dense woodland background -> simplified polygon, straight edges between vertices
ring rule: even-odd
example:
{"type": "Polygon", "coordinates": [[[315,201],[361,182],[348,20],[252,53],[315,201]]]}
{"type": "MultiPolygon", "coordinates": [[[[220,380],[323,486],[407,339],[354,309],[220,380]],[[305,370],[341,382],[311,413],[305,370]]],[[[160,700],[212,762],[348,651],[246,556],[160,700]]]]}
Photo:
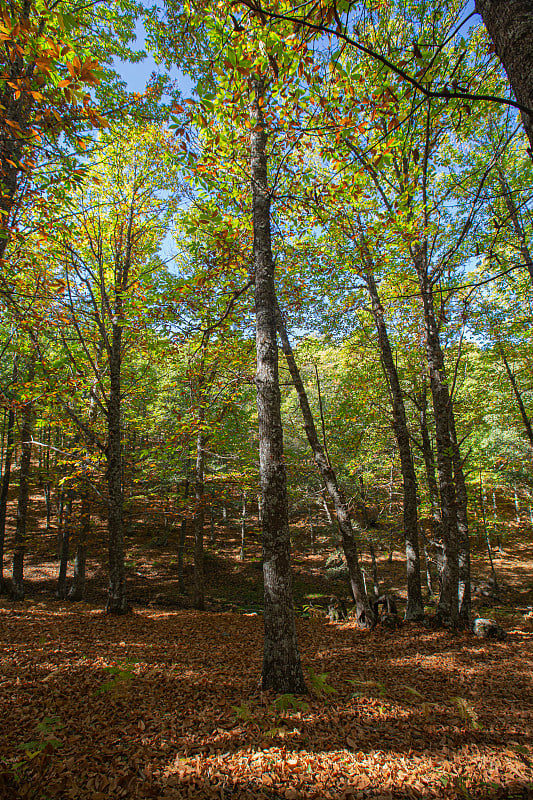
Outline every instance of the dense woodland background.
{"type": "MultiPolygon", "coordinates": [[[[529,2],[322,2],[172,2],[2,2],[0,98],[0,401],[0,589],[9,649],[6,684],[16,720],[0,779],[12,797],[202,796],[343,797],[398,791],[416,796],[529,796],[531,731],[521,715],[529,696],[520,673],[531,657],[533,485],[532,282],[533,11],[529,2]],[[230,778],[220,778],[220,753],[208,736],[194,746],[167,730],[162,747],[183,751],[168,776],[145,740],[146,713],[128,730],[129,696],[139,682],[155,678],[161,719],[167,718],[173,656],[153,663],[134,648],[132,635],[145,650],[166,639],[184,644],[191,685],[215,682],[191,711],[209,716],[224,693],[234,701],[230,778]],[[133,770],[114,767],[115,785],[68,762],[56,697],[96,685],[73,655],[84,650],[93,670],[107,671],[98,726],[112,737],[115,725],[146,746],[133,770]],[[428,752],[406,766],[353,781],[353,766],[404,733],[353,734],[353,714],[388,714],[393,727],[417,713],[428,752]],[[330,732],[314,744],[317,755],[338,735],[358,755],[338,769],[285,752],[294,715],[317,734],[323,722],[330,732]],[[51,697],[37,693],[24,713],[14,687],[34,681],[39,647],[54,639],[49,672],[37,680],[68,682],[51,697]],[[266,753],[268,736],[292,770],[276,778],[263,764],[258,781],[239,761],[240,745],[266,753]],[[479,707],[479,664],[485,660],[492,705],[517,702],[493,732],[479,707]],[[394,649],[423,661],[437,697],[388,657],[394,649]],[[466,730],[469,745],[445,781],[430,748],[457,747],[466,730]],[[128,92],[124,77],[148,55],[159,65],[141,93],[128,92]],[[468,687],[443,688],[438,680],[462,658],[468,687]],[[94,622],[109,640],[83,638],[94,622]],[[295,774],[330,775],[312,786],[295,774]],[[72,641],[72,653],[59,657],[62,635],[72,641]],[[210,756],[190,767],[190,753],[210,756]],[[353,672],[353,653],[367,665],[353,672]],[[215,640],[229,639],[216,658],[215,640]],[[483,773],[480,752],[492,762],[483,773]]],[[[299,730],[300,750],[311,741],[299,730]]]]}

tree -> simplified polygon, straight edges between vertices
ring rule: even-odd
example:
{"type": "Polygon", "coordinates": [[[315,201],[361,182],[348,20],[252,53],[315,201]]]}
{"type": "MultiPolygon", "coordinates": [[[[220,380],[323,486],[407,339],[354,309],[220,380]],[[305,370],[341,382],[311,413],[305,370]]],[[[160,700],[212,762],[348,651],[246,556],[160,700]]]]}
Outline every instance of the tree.
{"type": "Polygon", "coordinates": [[[262,678],[263,690],[272,689],[277,692],[306,692],[297,643],[293,609],[290,564],[290,541],[285,467],[283,459],[283,436],[281,416],[276,333],[276,315],[277,305],[274,278],[274,264],[271,245],[270,192],[267,168],[267,133],[263,110],[265,99],[265,75],[259,75],[252,84],[251,114],[253,129],[251,135],[251,171],[254,244],[253,253],[253,271],[255,296],[257,368],[256,381],[259,434],[259,449],[262,504],[263,556],[265,611],[265,631],[262,678]]]}
{"type": "Polygon", "coordinates": [[[355,601],[357,621],[360,627],[373,627],[376,620],[368,599],[359,562],[358,549],[349,508],[327,453],[320,441],[307,395],[294,355],[281,313],[278,307],[277,318],[277,326],[281,344],[298,397],[307,438],[326,489],[334,505],[341,538],[341,542],[347,565],[351,590],[355,601]]]}
{"type": "MultiPolygon", "coordinates": [[[[33,398],[29,397],[24,404],[22,412],[21,443],[21,453],[19,477],[19,486],[14,544],[11,596],[15,600],[23,600],[25,595],[24,586],[24,558],[26,546],[26,533],[29,493],[30,489],[29,484],[32,447],[32,436],[35,419],[35,411],[33,398]]],[[[35,353],[31,353],[28,359],[27,374],[26,378],[30,393],[35,375],[35,353]]]]}
{"type": "Polygon", "coordinates": [[[4,592],[4,554],[6,523],[7,503],[10,483],[12,462],[14,447],[15,435],[15,413],[13,403],[13,390],[18,378],[18,354],[13,357],[12,380],[11,384],[10,401],[8,409],[7,422],[7,430],[4,460],[2,467],[2,479],[0,493],[0,593],[4,592]]]}
{"type": "Polygon", "coordinates": [[[515,96],[522,107],[521,114],[524,129],[529,140],[530,146],[533,150],[533,9],[530,0],[475,0],[476,11],[480,14],[494,44],[495,51],[502,63],[515,96]]]}
{"type": "MultiPolygon", "coordinates": [[[[40,205],[40,221],[43,226],[48,212],[43,196],[42,174],[36,179],[43,166],[48,174],[55,171],[67,183],[81,167],[75,155],[87,147],[82,137],[94,129],[106,126],[108,122],[96,106],[94,96],[99,94],[98,85],[103,77],[108,96],[119,95],[114,73],[100,70],[99,55],[109,62],[113,54],[128,58],[131,54],[125,45],[133,36],[137,6],[129,2],[119,8],[112,2],[106,14],[95,15],[89,7],[81,7],[69,2],[49,6],[39,0],[22,0],[3,6],[0,23],[0,40],[2,44],[2,62],[0,73],[0,257],[4,257],[10,237],[16,225],[22,206],[40,205]]],[[[53,180],[48,183],[48,189],[53,193],[58,189],[53,180]]]]}
{"type": "Polygon", "coordinates": [[[367,241],[361,231],[361,244],[363,267],[363,276],[371,301],[371,308],[377,332],[382,364],[387,377],[390,390],[393,413],[393,423],[400,459],[403,484],[403,517],[406,552],[407,586],[407,605],[405,613],[405,620],[416,620],[422,618],[424,612],[421,589],[419,545],[418,540],[417,481],[411,450],[410,437],[404,399],[388,334],[383,307],[374,275],[374,266],[367,241]]]}
{"type": "MultiPolygon", "coordinates": [[[[106,433],[104,442],[84,423],[76,408],[66,402],[66,412],[84,434],[105,454],[106,468],[110,584],[107,612],[120,614],[128,610],[125,586],[124,562],[123,425],[123,363],[125,347],[124,330],[133,333],[142,330],[143,305],[137,300],[137,291],[160,263],[155,252],[164,233],[170,202],[159,195],[167,174],[158,163],[154,163],[154,153],[162,153],[165,139],[152,129],[153,138],[144,130],[128,131],[128,150],[124,148],[120,130],[115,131],[115,138],[103,139],[107,159],[103,169],[94,174],[96,186],[80,191],[78,218],[62,238],[55,256],[63,267],[69,320],[76,334],[80,353],[98,386],[100,399],[92,392],[106,419],[106,433]],[[106,363],[105,378],[95,356],[97,352],[102,353],[106,363]],[[88,319],[83,312],[84,304],[92,309],[88,319]]],[[[63,338],[69,359],[78,370],[76,356],[63,338]]]]}

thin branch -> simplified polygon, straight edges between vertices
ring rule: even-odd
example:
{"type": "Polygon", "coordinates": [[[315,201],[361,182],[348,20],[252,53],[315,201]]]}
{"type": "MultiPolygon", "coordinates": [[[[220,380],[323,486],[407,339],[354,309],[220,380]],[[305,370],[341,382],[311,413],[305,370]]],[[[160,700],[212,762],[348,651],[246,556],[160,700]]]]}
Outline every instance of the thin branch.
{"type": "Polygon", "coordinates": [[[396,65],[380,54],[355,40],[346,34],[321,24],[309,22],[302,18],[277,13],[261,7],[250,0],[233,0],[232,6],[244,5],[255,14],[266,21],[265,17],[281,21],[290,22],[295,25],[302,26],[314,31],[327,34],[345,42],[354,48],[377,61],[411,85],[415,89],[429,99],[431,98],[449,100],[454,99],[490,102],[515,108],[533,118],[533,109],[509,98],[505,98],[488,94],[476,94],[464,91],[451,90],[445,85],[441,90],[433,90],[422,84],[404,70],[396,65]]]}

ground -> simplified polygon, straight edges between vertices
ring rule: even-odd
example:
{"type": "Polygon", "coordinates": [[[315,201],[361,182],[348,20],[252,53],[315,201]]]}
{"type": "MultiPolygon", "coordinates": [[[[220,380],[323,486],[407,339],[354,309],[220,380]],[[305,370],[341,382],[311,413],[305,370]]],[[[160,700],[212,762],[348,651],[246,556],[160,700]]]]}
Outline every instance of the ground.
{"type": "MultiPolygon", "coordinates": [[[[88,602],[72,604],[52,599],[58,562],[43,557],[52,550],[53,534],[39,533],[36,520],[28,561],[28,599],[23,603],[0,600],[2,635],[0,699],[3,716],[0,744],[0,798],[7,800],[60,798],[67,800],[230,798],[345,800],[353,798],[533,798],[533,704],[531,692],[533,629],[527,607],[533,605],[533,549],[517,528],[495,560],[502,589],[497,599],[480,594],[476,602],[481,614],[497,619],[509,633],[506,641],[481,641],[466,633],[456,635],[410,623],[393,632],[380,627],[372,632],[358,631],[353,622],[329,623],[320,608],[330,594],[344,592],[343,583],[330,584],[324,577],[324,562],[332,547],[324,529],[318,532],[316,554],[311,553],[304,523],[294,523],[295,579],[299,644],[310,693],[308,697],[268,697],[259,690],[262,645],[261,576],[257,536],[252,529],[246,561],[238,561],[238,524],[217,528],[206,559],[208,611],[196,612],[177,590],[176,537],[138,531],[127,539],[129,587],[134,607],[132,615],[115,618],[102,613],[106,574],[92,559],[88,602]]],[[[383,586],[401,596],[402,562],[398,551],[390,564],[384,551],[378,559],[383,586]]],[[[487,562],[479,550],[473,558],[475,582],[488,577],[487,562]]],[[[190,564],[184,576],[191,584],[190,564]]]]}

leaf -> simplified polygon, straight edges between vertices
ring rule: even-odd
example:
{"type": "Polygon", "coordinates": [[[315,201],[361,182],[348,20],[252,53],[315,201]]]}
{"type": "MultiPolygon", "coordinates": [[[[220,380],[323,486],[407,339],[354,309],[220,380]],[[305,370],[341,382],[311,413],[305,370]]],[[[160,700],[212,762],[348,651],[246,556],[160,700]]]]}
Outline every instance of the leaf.
{"type": "Polygon", "coordinates": [[[327,683],[328,673],[316,673],[311,667],[308,672],[309,674],[309,680],[314,691],[320,696],[324,695],[325,696],[338,693],[336,689],[327,683]]]}
{"type": "Polygon", "coordinates": [[[237,706],[233,705],[232,709],[235,713],[238,719],[247,722],[253,719],[253,715],[248,703],[244,702],[237,706]]]}
{"type": "Polygon", "coordinates": [[[373,690],[377,689],[380,696],[386,696],[387,694],[386,686],[382,682],[374,680],[368,680],[364,681],[351,679],[348,681],[355,686],[359,686],[359,687],[373,690]]]}
{"type": "Polygon", "coordinates": [[[477,714],[473,707],[468,703],[466,699],[457,696],[452,698],[452,702],[456,705],[462,720],[468,724],[474,730],[480,730],[484,727],[479,723],[477,714]]]}
{"type": "Polygon", "coordinates": [[[274,700],[271,707],[278,711],[284,711],[291,708],[300,711],[306,711],[309,709],[309,705],[292,694],[288,693],[289,694],[284,694],[274,700]]]}
{"type": "Polygon", "coordinates": [[[401,688],[410,695],[413,700],[419,700],[424,701],[424,696],[416,689],[412,687],[405,685],[401,688]]]}

